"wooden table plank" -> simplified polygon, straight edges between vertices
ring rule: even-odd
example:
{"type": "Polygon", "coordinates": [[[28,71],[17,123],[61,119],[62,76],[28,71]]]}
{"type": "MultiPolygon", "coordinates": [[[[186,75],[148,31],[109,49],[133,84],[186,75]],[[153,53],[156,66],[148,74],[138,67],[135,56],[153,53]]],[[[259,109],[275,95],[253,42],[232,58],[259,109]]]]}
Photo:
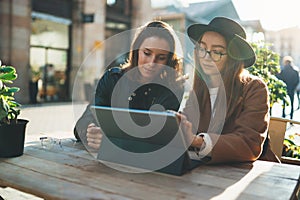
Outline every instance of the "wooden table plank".
{"type": "MultiPolygon", "coordinates": [[[[212,194],[217,194],[222,193],[223,189],[231,185],[235,184],[237,178],[241,179],[246,176],[251,178],[243,179],[248,181],[247,185],[251,184],[246,191],[245,194],[255,194],[258,189],[266,187],[268,188],[270,187],[274,188],[276,196],[284,198],[285,193],[281,191],[286,190],[290,190],[293,188],[289,185],[290,177],[284,177],[286,175],[282,169],[276,165],[265,161],[265,167],[260,166],[262,169],[255,169],[255,174],[251,173],[251,168],[256,166],[249,165],[249,167],[239,168],[233,168],[230,166],[226,166],[222,168],[215,166],[202,166],[190,173],[189,173],[179,179],[183,178],[187,181],[173,181],[169,178],[165,178],[161,177],[159,179],[153,178],[153,173],[150,175],[137,176],[131,175],[136,179],[134,180],[144,184],[148,182],[148,184],[154,183],[163,187],[167,184],[171,184],[172,188],[176,190],[181,191],[185,193],[194,194],[195,196],[199,195],[199,191],[216,191],[212,194]],[[268,174],[267,171],[270,171],[273,167],[278,168],[277,172],[272,174],[268,174]],[[250,179],[254,179],[258,176],[261,181],[256,181],[254,182],[250,179]],[[194,187],[190,187],[192,186],[187,182],[195,182],[194,187]],[[215,180],[216,176],[220,179],[217,183],[215,180]],[[271,182],[267,180],[273,179],[274,180],[271,182]],[[201,184],[205,181],[206,185],[201,184]],[[273,182],[280,183],[275,185],[273,182]],[[184,187],[189,184],[189,187],[184,187]],[[210,169],[215,168],[214,171],[210,169]],[[228,168],[231,168],[229,171],[228,168]]],[[[264,197],[268,194],[268,190],[261,189],[260,197],[264,197]]],[[[299,167],[295,166],[295,173],[300,172],[299,167]]],[[[86,163],[88,161],[83,161],[78,165],[82,166],[82,163],[86,163]]],[[[90,169],[90,171],[97,171],[97,169],[90,169]]],[[[176,176],[171,176],[171,178],[176,178],[176,176]]],[[[67,160],[61,158],[58,160],[67,160]]],[[[88,157],[93,160],[92,156],[88,157]]],[[[92,166],[94,164],[89,164],[92,166]]]]}
{"type": "MultiPolygon", "coordinates": [[[[126,180],[118,179],[114,176],[114,172],[108,174],[98,173],[93,172],[84,170],[81,168],[77,168],[73,166],[67,165],[62,166],[62,165],[57,163],[32,157],[27,155],[23,155],[20,163],[20,158],[16,159],[10,159],[8,164],[11,164],[28,169],[34,169],[38,173],[43,174],[49,177],[57,178],[59,180],[66,180],[67,182],[74,183],[78,185],[84,184],[84,186],[109,193],[117,194],[125,194],[132,198],[137,198],[146,196],[150,193],[152,194],[152,198],[156,199],[160,198],[164,199],[168,198],[172,196],[176,198],[183,196],[187,196],[187,194],[183,194],[174,190],[170,191],[166,190],[163,188],[153,185],[152,186],[140,184],[130,180],[126,180]],[[44,168],[48,168],[45,174],[44,168]]],[[[98,167],[106,167],[98,165],[98,167]]],[[[67,190],[68,188],[63,189],[67,190]]]]}
{"type": "Polygon", "coordinates": [[[39,142],[26,145],[24,156],[8,159],[0,159],[0,184],[5,185],[46,198],[89,199],[191,199],[282,199],[290,199],[291,195],[299,182],[300,167],[293,165],[276,164],[268,162],[258,161],[252,164],[224,165],[208,166],[204,165],[182,176],[175,176],[155,172],[138,174],[126,173],[118,171],[108,167],[96,160],[84,148],[81,143],[74,143],[74,140],[62,140],[62,148],[46,149],[42,148],[39,142]],[[78,193],[82,196],[73,196],[78,193]]]}
{"type": "MultiPolygon", "coordinates": [[[[68,155],[68,151],[59,154],[51,155],[53,153],[46,150],[42,150],[38,156],[35,152],[36,147],[32,147],[33,149],[26,148],[26,154],[37,156],[40,158],[46,157],[51,160],[55,162],[59,162],[66,165],[73,166],[77,168],[84,168],[85,171],[89,171],[94,173],[103,174],[114,174],[114,177],[118,178],[118,180],[122,179],[127,180],[133,179],[133,181],[138,182],[149,187],[157,186],[158,185],[166,190],[172,190],[173,193],[176,193],[176,191],[180,191],[198,196],[200,190],[206,191],[212,191],[213,194],[218,194],[223,191],[223,187],[215,187],[213,183],[209,185],[210,189],[208,190],[207,185],[200,184],[207,178],[207,181],[214,180],[215,176],[211,175],[206,176],[204,173],[201,178],[202,182],[198,181],[192,184],[191,180],[185,179],[183,175],[181,177],[163,174],[158,173],[136,174],[131,174],[120,172],[102,165],[102,164],[97,162],[99,166],[95,165],[95,160],[92,158],[86,159],[82,158],[70,159],[64,154],[67,153],[68,155]]],[[[232,180],[227,180],[231,183],[235,182],[232,180]]]]}
{"type": "Polygon", "coordinates": [[[119,196],[116,194],[98,190],[79,184],[67,181],[63,179],[58,179],[54,177],[43,174],[38,173],[35,171],[4,162],[2,162],[0,166],[0,171],[2,183],[8,186],[25,192],[34,194],[37,196],[47,199],[66,199],[66,197],[69,199],[126,199],[126,195],[119,196]],[[10,181],[3,181],[4,178],[10,181]]]}

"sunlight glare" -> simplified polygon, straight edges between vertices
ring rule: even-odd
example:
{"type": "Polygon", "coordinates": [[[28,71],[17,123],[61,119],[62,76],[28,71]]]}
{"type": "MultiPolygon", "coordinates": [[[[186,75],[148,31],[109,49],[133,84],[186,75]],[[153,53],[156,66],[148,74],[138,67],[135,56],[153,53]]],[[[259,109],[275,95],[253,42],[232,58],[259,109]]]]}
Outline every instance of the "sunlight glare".
{"type": "Polygon", "coordinates": [[[255,20],[259,19],[263,27],[268,30],[277,30],[290,27],[299,26],[300,22],[300,13],[298,7],[298,0],[279,0],[275,1],[271,0],[256,0],[246,1],[236,0],[232,0],[236,8],[239,15],[242,20],[255,20]]]}

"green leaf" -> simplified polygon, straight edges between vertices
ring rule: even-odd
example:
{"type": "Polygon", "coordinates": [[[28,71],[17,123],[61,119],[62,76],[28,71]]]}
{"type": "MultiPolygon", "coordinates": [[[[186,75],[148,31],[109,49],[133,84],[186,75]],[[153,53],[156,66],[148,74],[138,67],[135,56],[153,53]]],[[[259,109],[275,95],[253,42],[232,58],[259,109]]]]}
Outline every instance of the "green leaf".
{"type": "Polygon", "coordinates": [[[0,66],[0,118],[0,124],[8,124],[17,119],[17,117],[20,113],[20,104],[16,102],[13,95],[21,89],[17,87],[9,87],[5,84],[9,83],[13,83],[14,80],[18,77],[16,71],[16,69],[12,66],[0,66]]]}
{"type": "Polygon", "coordinates": [[[16,71],[14,67],[10,66],[3,66],[1,67],[0,68],[0,73],[16,73],[16,71]]]}
{"type": "Polygon", "coordinates": [[[0,80],[4,81],[3,82],[15,80],[17,78],[17,74],[13,73],[7,73],[5,74],[0,74],[0,80]]]}
{"type": "Polygon", "coordinates": [[[295,144],[292,140],[285,138],[284,140],[284,144],[286,144],[288,146],[295,145],[295,144]]]}
{"type": "Polygon", "coordinates": [[[0,121],[2,121],[4,117],[5,119],[7,115],[10,107],[9,106],[7,102],[5,101],[3,97],[0,97],[0,121]]]}
{"type": "Polygon", "coordinates": [[[8,88],[8,92],[10,93],[14,93],[19,91],[21,89],[17,87],[10,87],[12,88],[8,88]]]}

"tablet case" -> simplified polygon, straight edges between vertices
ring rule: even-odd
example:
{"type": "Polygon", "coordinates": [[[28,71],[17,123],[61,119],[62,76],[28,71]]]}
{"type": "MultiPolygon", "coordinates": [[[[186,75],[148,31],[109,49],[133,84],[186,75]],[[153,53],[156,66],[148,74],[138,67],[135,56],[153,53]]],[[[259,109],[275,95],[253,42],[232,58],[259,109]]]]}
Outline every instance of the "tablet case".
{"type": "MultiPolygon", "coordinates": [[[[170,146],[170,141],[175,141],[173,140],[177,133],[182,134],[179,127],[179,122],[175,113],[166,111],[162,112],[158,111],[151,111],[131,109],[117,108],[102,106],[91,106],[91,111],[98,120],[99,125],[104,133],[97,158],[101,160],[145,169],[146,166],[141,162],[131,162],[127,159],[121,156],[120,155],[118,148],[111,148],[111,144],[112,144],[128,152],[137,153],[146,153],[155,151],[165,147],[167,144],[168,151],[179,155],[177,159],[169,164],[165,167],[155,170],[158,172],[176,175],[181,175],[200,165],[201,161],[190,159],[185,143],[184,138],[181,134],[180,139],[171,145],[170,146]],[[150,136],[146,134],[150,132],[142,128],[148,126],[152,120],[159,124],[159,122],[164,121],[163,126],[156,134],[150,136]],[[115,119],[119,117],[119,122],[115,119]],[[135,122],[136,126],[131,124],[135,122]]],[[[152,127],[152,131],[156,127],[152,127]]]]}

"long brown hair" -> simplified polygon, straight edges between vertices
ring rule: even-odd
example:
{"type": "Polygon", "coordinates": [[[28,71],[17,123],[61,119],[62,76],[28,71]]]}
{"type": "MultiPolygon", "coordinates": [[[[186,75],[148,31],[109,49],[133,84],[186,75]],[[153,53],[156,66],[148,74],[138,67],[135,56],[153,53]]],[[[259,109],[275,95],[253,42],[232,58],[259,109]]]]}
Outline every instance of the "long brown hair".
{"type": "MultiPolygon", "coordinates": [[[[243,88],[249,76],[247,77],[248,71],[244,69],[244,62],[235,59],[229,55],[227,57],[227,61],[224,66],[220,72],[221,77],[224,85],[226,95],[227,111],[225,119],[229,118],[234,112],[235,105],[243,98],[243,88]]],[[[199,105],[200,113],[204,110],[207,105],[207,101],[210,101],[210,97],[208,89],[206,82],[208,78],[203,71],[199,61],[199,58],[195,52],[195,66],[196,64],[195,70],[193,87],[197,97],[199,105]]],[[[224,36],[227,43],[228,44],[229,39],[224,36]]],[[[238,48],[233,48],[233,49],[238,51],[238,48]]]]}
{"type": "Polygon", "coordinates": [[[175,38],[174,40],[175,35],[174,31],[170,25],[165,22],[161,21],[151,21],[139,29],[135,36],[133,41],[131,47],[128,60],[122,67],[128,70],[138,66],[138,58],[139,60],[138,53],[139,49],[145,39],[152,37],[156,37],[161,38],[167,41],[169,45],[170,49],[167,61],[167,66],[161,74],[161,78],[166,80],[170,83],[175,82],[178,77],[182,75],[182,64],[181,59],[179,59],[175,52],[175,38]]]}

